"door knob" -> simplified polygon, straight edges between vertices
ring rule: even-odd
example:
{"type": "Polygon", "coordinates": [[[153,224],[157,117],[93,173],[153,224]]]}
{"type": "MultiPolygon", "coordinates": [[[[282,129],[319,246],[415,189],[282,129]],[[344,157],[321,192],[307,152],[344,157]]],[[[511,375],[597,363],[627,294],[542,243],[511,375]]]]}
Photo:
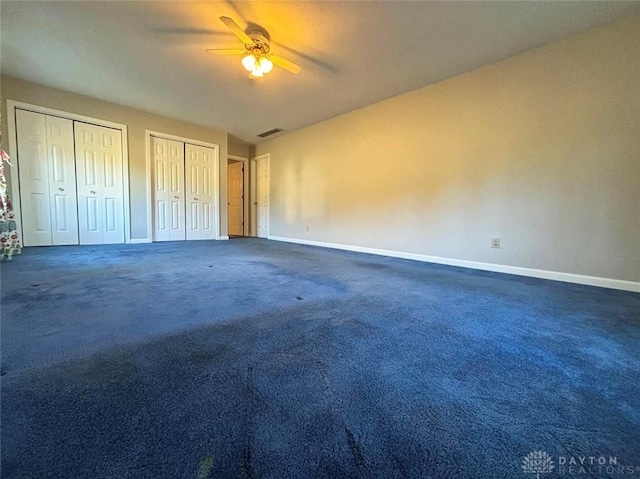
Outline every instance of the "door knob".
{"type": "Polygon", "coordinates": [[[194,201],[199,201],[198,198],[194,198],[194,201]]]}
{"type": "Polygon", "coordinates": [[[179,199],[179,196],[174,196],[174,199],[179,199]]]}
{"type": "Polygon", "coordinates": [[[65,191],[64,190],[64,188],[61,188],[61,187],[57,189],[61,192],[65,191]]]}
{"type": "Polygon", "coordinates": [[[92,190],[89,192],[92,194],[96,194],[96,192],[92,190]]]}

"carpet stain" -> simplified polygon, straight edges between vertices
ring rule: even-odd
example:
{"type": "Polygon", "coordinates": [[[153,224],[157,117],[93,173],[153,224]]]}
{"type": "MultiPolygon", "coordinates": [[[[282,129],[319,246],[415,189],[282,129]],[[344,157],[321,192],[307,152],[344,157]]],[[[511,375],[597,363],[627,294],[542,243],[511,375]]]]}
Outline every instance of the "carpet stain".
{"type": "Polygon", "coordinates": [[[332,393],[330,382],[326,369],[326,365],[320,361],[316,361],[316,366],[322,381],[322,389],[324,390],[324,394],[327,398],[332,409],[335,411],[336,408],[335,399],[332,393]]]}
{"type": "Polygon", "coordinates": [[[345,432],[347,437],[347,441],[352,454],[354,460],[357,466],[361,467],[365,465],[365,460],[363,455],[352,432],[349,428],[345,426],[345,432]]]}
{"type": "Polygon", "coordinates": [[[326,369],[326,365],[320,361],[316,361],[316,365],[320,375],[323,382],[324,387],[327,393],[330,394],[329,385],[329,380],[326,369]]]}
{"type": "Polygon", "coordinates": [[[252,366],[247,366],[247,379],[246,386],[249,393],[251,394],[252,398],[252,403],[253,403],[256,397],[256,392],[254,389],[254,367],[252,366]]]}
{"type": "Polygon", "coordinates": [[[253,479],[252,460],[252,444],[254,436],[253,427],[254,429],[254,418],[257,399],[257,394],[254,388],[254,367],[248,364],[247,369],[246,388],[250,396],[249,400],[250,414],[247,423],[248,430],[246,434],[248,445],[245,447],[243,461],[241,469],[242,477],[248,479],[253,479]]]}
{"type": "MultiPolygon", "coordinates": [[[[317,368],[321,377],[324,391],[329,401],[333,414],[341,418],[342,422],[344,422],[344,413],[337,402],[330,385],[330,381],[326,369],[326,365],[320,361],[316,361],[317,368]]],[[[348,445],[355,463],[358,467],[362,467],[366,465],[364,457],[358,443],[349,427],[345,425],[345,431],[348,445]]]]}
{"type": "Polygon", "coordinates": [[[210,455],[204,458],[201,462],[195,479],[206,479],[210,477],[210,474],[213,468],[214,461],[213,457],[210,455]]]}
{"type": "Polygon", "coordinates": [[[254,475],[252,469],[252,450],[250,446],[245,448],[245,452],[242,467],[242,477],[249,479],[253,479],[254,475]]]}
{"type": "Polygon", "coordinates": [[[202,366],[219,361],[224,355],[224,349],[211,351],[209,350],[196,350],[192,352],[189,356],[189,360],[191,364],[202,366]]]}
{"type": "Polygon", "coordinates": [[[409,479],[410,476],[407,473],[399,460],[396,456],[392,454],[391,457],[394,468],[397,470],[403,479],[409,479]]]}
{"type": "Polygon", "coordinates": [[[338,400],[333,392],[330,379],[327,370],[326,365],[320,361],[316,361],[316,365],[322,381],[322,388],[327,399],[333,415],[338,418],[341,422],[345,423],[344,412],[338,400]]]}

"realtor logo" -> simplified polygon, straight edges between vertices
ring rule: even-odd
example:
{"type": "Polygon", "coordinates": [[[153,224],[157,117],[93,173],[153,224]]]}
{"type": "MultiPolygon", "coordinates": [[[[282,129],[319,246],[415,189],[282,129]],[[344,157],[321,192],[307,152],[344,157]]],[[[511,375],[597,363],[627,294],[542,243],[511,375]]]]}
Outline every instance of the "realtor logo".
{"type": "Polygon", "coordinates": [[[536,479],[540,479],[540,474],[552,473],[554,467],[554,463],[551,457],[545,451],[533,451],[523,458],[523,463],[522,468],[525,473],[536,474],[536,479]]]}

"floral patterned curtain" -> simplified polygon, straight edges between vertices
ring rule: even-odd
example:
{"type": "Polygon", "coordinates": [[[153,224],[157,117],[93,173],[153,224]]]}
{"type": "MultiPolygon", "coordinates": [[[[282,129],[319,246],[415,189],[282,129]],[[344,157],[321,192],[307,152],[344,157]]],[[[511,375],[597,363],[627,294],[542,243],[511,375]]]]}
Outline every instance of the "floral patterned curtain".
{"type": "Polygon", "coordinates": [[[21,247],[19,242],[14,212],[7,191],[7,182],[4,169],[5,163],[10,165],[9,157],[4,150],[0,150],[0,260],[11,259],[12,255],[20,252],[21,247]]]}

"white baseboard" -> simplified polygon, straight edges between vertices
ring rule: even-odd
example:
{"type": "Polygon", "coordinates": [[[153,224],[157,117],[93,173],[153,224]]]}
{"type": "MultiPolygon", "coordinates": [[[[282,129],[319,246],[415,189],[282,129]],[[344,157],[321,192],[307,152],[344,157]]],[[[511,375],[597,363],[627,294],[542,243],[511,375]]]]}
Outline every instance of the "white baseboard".
{"type": "Polygon", "coordinates": [[[307,240],[275,236],[268,236],[270,240],[337,249],[399,258],[412,260],[481,270],[502,273],[573,283],[634,292],[640,292],[640,282],[636,282],[552,271],[471,261],[448,258],[364,247],[307,240]]]}
{"type": "MultiPolygon", "coordinates": [[[[152,243],[152,241],[148,239],[131,239],[129,242],[129,244],[135,244],[152,243]]],[[[219,240],[229,240],[229,236],[221,236],[220,235],[219,240]]]]}

